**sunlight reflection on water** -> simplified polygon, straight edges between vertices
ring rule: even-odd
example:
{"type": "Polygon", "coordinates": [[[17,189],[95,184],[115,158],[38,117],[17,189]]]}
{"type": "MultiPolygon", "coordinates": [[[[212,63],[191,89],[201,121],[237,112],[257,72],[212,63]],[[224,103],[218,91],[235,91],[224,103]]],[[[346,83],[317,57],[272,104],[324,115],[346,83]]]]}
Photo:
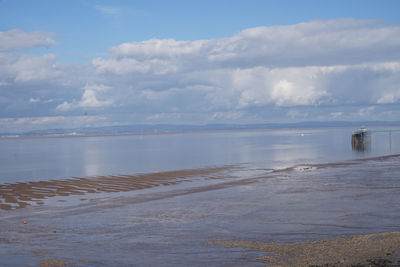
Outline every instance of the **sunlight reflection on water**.
{"type": "Polygon", "coordinates": [[[258,167],[267,168],[279,168],[288,167],[298,164],[341,161],[356,158],[400,153],[400,133],[392,133],[389,141],[387,133],[372,133],[371,147],[370,151],[352,151],[350,140],[353,128],[330,128],[326,129],[237,131],[148,135],[83,137],[45,138],[28,138],[0,139],[0,183],[23,181],[57,179],[106,175],[132,174],[172,170],[200,168],[225,165],[248,164],[258,167]]]}

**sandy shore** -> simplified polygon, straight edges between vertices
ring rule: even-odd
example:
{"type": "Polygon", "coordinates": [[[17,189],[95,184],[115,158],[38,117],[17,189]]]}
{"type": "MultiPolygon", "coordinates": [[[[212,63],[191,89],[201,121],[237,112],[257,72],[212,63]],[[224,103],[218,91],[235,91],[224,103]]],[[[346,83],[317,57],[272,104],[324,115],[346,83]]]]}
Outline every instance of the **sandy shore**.
{"type": "Polygon", "coordinates": [[[300,243],[272,243],[258,242],[236,241],[219,241],[206,243],[209,245],[214,245],[236,247],[241,247],[260,250],[265,252],[270,255],[259,258],[259,260],[263,261],[274,267],[307,266],[359,266],[400,266],[399,254],[400,252],[400,232],[386,232],[384,233],[357,235],[326,240],[311,241],[300,243]]]}
{"type": "Polygon", "coordinates": [[[0,205],[0,262],[1,266],[183,266],[328,266],[399,266],[400,238],[399,226],[400,216],[400,170],[399,157],[383,157],[330,164],[308,164],[274,170],[241,166],[187,170],[131,175],[108,176],[7,184],[0,185],[0,205]],[[34,205],[43,201],[43,205],[30,208],[21,208],[29,204],[34,205]],[[68,203],[57,203],[62,200],[68,203]]]}
{"type": "Polygon", "coordinates": [[[221,178],[218,174],[229,167],[217,167],[215,168],[210,168],[172,171],[144,174],[131,175],[103,176],[87,178],[76,178],[60,180],[56,180],[32,182],[0,185],[0,209],[7,210],[25,207],[31,203],[42,204],[42,200],[50,197],[76,195],[82,195],[90,193],[121,192],[150,188],[160,186],[166,186],[181,183],[186,181],[190,181],[195,177],[200,177],[204,176],[211,179],[217,179],[221,178]]]}
{"type": "MultiPolygon", "coordinates": [[[[18,208],[22,208],[34,203],[39,205],[43,203],[42,200],[52,197],[59,196],[82,195],[91,193],[124,192],[149,188],[160,186],[166,186],[191,181],[196,177],[201,177],[209,179],[219,179],[226,178],[226,174],[222,172],[234,167],[232,166],[224,166],[220,167],[181,170],[152,173],[131,175],[121,175],[90,177],[74,177],[70,179],[42,181],[38,181],[7,184],[0,184],[0,209],[7,210],[18,208]]],[[[263,178],[295,171],[308,171],[316,169],[337,168],[356,165],[370,161],[380,161],[399,158],[399,153],[394,155],[382,156],[370,158],[366,158],[348,161],[332,163],[320,164],[296,165],[291,167],[280,169],[276,169],[269,173],[265,173],[263,178]]],[[[246,183],[246,181],[242,181],[237,184],[246,183]]]]}

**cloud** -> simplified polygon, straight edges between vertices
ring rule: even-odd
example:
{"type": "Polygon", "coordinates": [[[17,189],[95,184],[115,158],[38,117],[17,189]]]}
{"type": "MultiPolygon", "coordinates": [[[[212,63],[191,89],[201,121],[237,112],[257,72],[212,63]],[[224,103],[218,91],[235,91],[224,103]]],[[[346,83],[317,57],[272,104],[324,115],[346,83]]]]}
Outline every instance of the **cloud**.
{"type": "Polygon", "coordinates": [[[110,59],[96,59],[92,62],[100,72],[105,71],[120,74],[139,72],[143,73],[143,67],[148,72],[158,73],[159,71],[152,69],[159,67],[154,62],[169,66],[173,66],[162,72],[191,70],[202,68],[249,68],[254,67],[281,68],[305,66],[327,66],[357,64],[368,62],[380,62],[400,60],[400,27],[381,25],[373,21],[365,20],[343,19],[339,20],[315,21],[286,26],[259,27],[244,30],[231,37],[218,39],[189,41],[179,41],[172,39],[153,39],[141,42],[124,43],[109,50],[114,57],[110,59]],[[120,71],[125,68],[125,72],[120,71]]]}
{"type": "Polygon", "coordinates": [[[249,28],[225,38],[191,41],[168,39],[152,39],[139,42],[127,42],[110,48],[107,55],[94,59],[90,65],[75,63],[61,63],[54,54],[36,56],[27,54],[0,53],[0,117],[46,117],[52,115],[74,116],[88,111],[107,116],[107,123],[182,123],[233,122],[237,123],[278,122],[302,120],[324,120],[397,119],[400,114],[400,108],[395,105],[400,99],[400,27],[369,20],[341,19],[335,20],[305,22],[293,25],[249,28]]]}
{"type": "Polygon", "coordinates": [[[0,80],[2,85],[0,88],[0,117],[18,117],[45,116],[54,115],[55,108],[60,104],[64,102],[70,102],[74,99],[79,99],[82,93],[80,89],[87,82],[98,79],[92,76],[93,71],[92,67],[81,64],[71,63],[60,63],[56,55],[52,54],[38,55],[11,53],[0,53],[0,80]]]}
{"type": "Polygon", "coordinates": [[[181,115],[176,113],[157,113],[148,116],[143,120],[153,123],[164,123],[167,121],[175,120],[179,120],[181,117],[181,115]]]}
{"type": "Polygon", "coordinates": [[[79,106],[75,103],[69,103],[66,101],[65,101],[61,104],[59,104],[56,108],[56,110],[61,111],[63,112],[68,111],[77,107],[79,106]]]}
{"type": "Polygon", "coordinates": [[[9,85],[9,83],[8,82],[0,81],[0,87],[9,85]]]}
{"type": "Polygon", "coordinates": [[[265,105],[272,104],[278,106],[287,106],[310,105],[319,104],[319,101],[329,94],[323,88],[319,88],[319,78],[322,72],[321,68],[315,67],[304,67],[302,68],[285,68],[279,69],[257,68],[253,68],[242,70],[237,70],[234,76],[234,86],[238,88],[241,92],[238,107],[244,107],[256,105],[265,105]]]}
{"type": "Polygon", "coordinates": [[[364,116],[368,116],[377,108],[374,106],[368,106],[370,107],[362,108],[359,110],[359,116],[364,117],[364,116]]]}
{"type": "Polygon", "coordinates": [[[25,32],[18,29],[13,29],[15,30],[10,30],[6,32],[0,32],[0,51],[10,51],[30,49],[40,47],[48,47],[58,45],[58,44],[52,37],[56,34],[45,32],[37,31],[29,32],[25,32]]]}
{"type": "Polygon", "coordinates": [[[325,95],[326,95],[326,91],[322,91],[318,92],[313,86],[301,87],[294,83],[286,80],[281,80],[274,86],[271,95],[271,99],[275,102],[277,106],[288,105],[290,106],[295,105],[311,105],[315,103],[320,98],[325,95]]]}
{"type": "Polygon", "coordinates": [[[52,54],[46,54],[41,56],[27,55],[4,54],[0,54],[0,78],[3,77],[7,80],[13,79],[12,80],[17,83],[24,83],[32,81],[45,80],[55,79],[61,75],[62,71],[59,69],[58,64],[56,59],[56,55],[52,54]]]}
{"type": "Polygon", "coordinates": [[[384,94],[377,100],[377,104],[392,104],[398,102],[398,101],[400,98],[400,88],[398,88],[398,89],[394,91],[382,93],[384,94]]]}
{"type": "Polygon", "coordinates": [[[343,114],[343,112],[331,112],[330,115],[334,118],[336,119],[337,118],[341,117],[343,114]]]}
{"type": "Polygon", "coordinates": [[[96,5],[95,7],[101,14],[109,16],[116,16],[120,14],[121,13],[121,9],[116,7],[110,6],[100,5],[96,5]]]}
{"type": "Polygon", "coordinates": [[[198,54],[206,44],[211,41],[177,41],[173,39],[152,39],[147,41],[139,42],[125,43],[120,45],[116,47],[111,47],[111,53],[118,57],[131,57],[136,58],[140,60],[149,59],[159,58],[164,59],[170,59],[177,58],[185,56],[190,56],[198,54]]]}
{"type": "Polygon", "coordinates": [[[305,112],[300,112],[302,111],[290,109],[287,113],[286,116],[292,119],[301,119],[303,120],[308,117],[309,114],[305,112]]]}
{"type": "Polygon", "coordinates": [[[53,128],[72,128],[94,126],[99,123],[106,121],[106,117],[102,116],[44,116],[42,117],[31,117],[9,118],[0,118],[0,127],[3,131],[8,132],[25,132],[35,130],[39,130],[53,128]]]}
{"type": "Polygon", "coordinates": [[[215,112],[211,115],[210,120],[210,121],[214,121],[214,120],[218,121],[225,120],[231,121],[233,120],[237,120],[242,117],[243,117],[243,112],[237,111],[233,111],[235,112],[215,112]]]}
{"type": "Polygon", "coordinates": [[[29,97],[29,102],[32,103],[36,103],[40,102],[40,99],[39,98],[35,98],[31,97],[30,99],[29,97]]]}
{"type": "Polygon", "coordinates": [[[106,87],[104,86],[93,85],[93,86],[86,85],[84,88],[84,92],[82,96],[82,98],[79,104],[80,107],[85,108],[99,108],[106,107],[112,105],[112,101],[108,100],[104,100],[102,101],[97,99],[97,95],[96,97],[97,92],[105,90],[106,87]]]}
{"type": "Polygon", "coordinates": [[[66,101],[56,107],[56,110],[64,112],[67,111],[78,108],[89,109],[104,108],[113,105],[113,100],[99,100],[97,94],[106,91],[111,88],[102,84],[97,85],[95,84],[86,84],[83,88],[83,93],[80,101],[76,102],[72,102],[70,103],[66,101]]]}
{"type": "Polygon", "coordinates": [[[176,71],[178,67],[168,61],[159,59],[155,59],[147,60],[143,62],[137,60],[133,58],[125,58],[118,60],[113,59],[109,60],[106,60],[98,58],[93,60],[93,64],[97,69],[98,72],[102,73],[107,71],[112,72],[116,74],[124,74],[135,73],[144,74],[149,73],[158,75],[176,71]]]}
{"type": "MultiPolygon", "coordinates": [[[[259,107],[284,107],[348,105],[371,105],[396,101],[397,95],[392,93],[398,89],[396,83],[400,82],[400,27],[384,25],[376,21],[368,20],[340,19],[338,20],[314,21],[285,26],[261,27],[246,29],[230,37],[217,39],[188,41],[169,39],[153,39],[140,42],[125,43],[111,48],[108,57],[94,59],[92,63],[98,74],[118,82],[118,91],[126,88],[123,100],[116,96],[115,101],[132,108],[155,109],[159,112],[170,109],[173,105],[181,111],[189,112],[193,110],[219,112],[249,111],[259,107]],[[188,105],[176,105],[178,99],[188,105]]],[[[332,117],[329,112],[325,116],[332,117]]]]}

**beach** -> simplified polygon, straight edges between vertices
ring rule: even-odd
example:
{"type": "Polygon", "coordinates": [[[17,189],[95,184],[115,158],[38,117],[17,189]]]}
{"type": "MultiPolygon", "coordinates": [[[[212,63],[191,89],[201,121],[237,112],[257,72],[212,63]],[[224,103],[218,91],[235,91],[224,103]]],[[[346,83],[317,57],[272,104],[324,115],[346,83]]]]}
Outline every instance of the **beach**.
{"type": "Polygon", "coordinates": [[[216,245],[238,247],[242,247],[264,251],[268,256],[262,257],[258,260],[267,262],[269,266],[350,266],[398,266],[400,263],[399,257],[400,243],[400,232],[384,232],[386,233],[368,234],[313,241],[292,243],[276,243],[233,241],[210,242],[209,245],[216,245]]]}
{"type": "Polygon", "coordinates": [[[56,267],[67,266],[90,267],[182,267],[227,267],[233,266],[256,267],[400,267],[400,0],[306,1],[167,1],[85,0],[81,1],[23,0],[0,0],[0,267],[56,267]]]}
{"type": "MultiPolygon", "coordinates": [[[[147,182],[139,185],[132,181],[131,187],[107,187],[108,177],[29,184],[35,193],[29,192],[27,185],[15,184],[7,187],[20,187],[12,196],[20,201],[32,201],[32,206],[19,205],[1,210],[1,259],[3,267],[24,264],[30,266],[61,266],[65,265],[82,266],[126,265],[141,266],[205,265],[222,266],[239,264],[245,266],[262,266],[269,264],[276,266],[348,266],[378,259],[394,262],[399,256],[399,204],[400,181],[388,176],[387,169],[393,174],[400,174],[400,156],[377,158],[328,165],[298,166],[280,171],[252,170],[230,167],[170,172],[142,176],[147,182]],[[35,204],[37,191],[42,193],[39,197],[43,203],[35,204]],[[50,188],[55,188],[56,196],[46,195],[50,188]],[[71,190],[73,186],[83,192],[71,190]]],[[[118,181],[123,184],[134,180],[138,177],[121,177],[118,181]]],[[[4,200],[6,191],[2,187],[1,195],[4,200]]]]}
{"type": "MultiPolygon", "coordinates": [[[[0,185],[0,266],[252,266],[397,266],[400,252],[400,155],[395,153],[360,154],[349,154],[349,159],[339,160],[345,152],[335,152],[336,158],[329,160],[332,155],[315,153],[315,146],[306,142],[326,133],[319,131],[309,132],[310,139],[303,139],[296,133],[288,133],[275,152],[265,149],[267,163],[239,162],[231,158],[213,166],[206,167],[107,175],[99,166],[104,175],[82,176],[65,178],[61,175],[52,179],[22,177],[13,181],[7,177],[0,185]],[[271,163],[270,153],[279,159],[291,157],[291,161],[271,163]],[[307,140],[294,146],[286,142],[294,136],[296,140],[307,140]],[[312,155],[320,160],[306,160],[303,155],[312,155]],[[296,147],[300,147],[304,154],[296,153],[296,147]]],[[[232,151],[246,151],[239,158],[260,158],[260,138],[271,133],[258,132],[249,134],[238,133],[205,135],[199,137],[223,139],[236,144],[232,151]],[[244,137],[246,142],[239,141],[244,137]]],[[[82,139],[101,147],[99,139],[82,139]]],[[[60,142],[74,142],[79,139],[60,138],[60,142]]],[[[114,142],[122,139],[105,139],[101,142],[114,142]]],[[[115,155],[107,146],[107,154],[115,155]]],[[[396,152],[396,142],[391,148],[396,152]]]]}

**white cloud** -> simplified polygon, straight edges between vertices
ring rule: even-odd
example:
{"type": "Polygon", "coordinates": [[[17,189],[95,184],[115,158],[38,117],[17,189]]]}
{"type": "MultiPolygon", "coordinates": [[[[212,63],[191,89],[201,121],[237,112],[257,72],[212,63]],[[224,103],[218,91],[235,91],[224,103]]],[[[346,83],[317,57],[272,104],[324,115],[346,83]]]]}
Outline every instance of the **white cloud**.
{"type": "MultiPolygon", "coordinates": [[[[116,121],[125,114],[134,114],[138,122],[200,123],[211,122],[256,122],[290,120],[338,119],[349,120],[376,118],[386,119],[388,114],[395,119],[400,108],[392,104],[400,102],[400,27],[371,21],[348,19],[315,21],[285,26],[261,27],[246,29],[230,37],[217,39],[186,41],[170,39],[156,39],[126,43],[110,48],[108,55],[94,59],[91,65],[60,63],[56,56],[51,54],[39,56],[13,53],[0,53],[0,117],[44,116],[42,114],[54,114],[55,110],[66,115],[74,115],[78,112],[94,110],[102,114],[113,114],[116,121]]],[[[133,120],[129,118],[122,121],[130,124],[133,120]]]]}
{"type": "Polygon", "coordinates": [[[243,112],[240,112],[237,111],[233,112],[215,112],[211,115],[210,120],[212,121],[214,120],[219,121],[224,120],[233,121],[237,120],[242,117],[243,117],[243,112]]]}
{"type": "Polygon", "coordinates": [[[0,51],[9,51],[29,49],[43,46],[47,47],[59,44],[51,38],[55,35],[53,33],[43,32],[38,31],[30,32],[25,32],[21,30],[15,29],[14,30],[10,30],[6,32],[0,32],[0,51]]]}
{"type": "Polygon", "coordinates": [[[100,13],[104,15],[115,16],[120,14],[121,13],[121,9],[117,7],[111,6],[100,5],[96,5],[95,7],[100,13]]]}
{"type": "Polygon", "coordinates": [[[69,103],[65,101],[63,103],[58,105],[56,108],[56,110],[64,112],[73,109],[78,106],[76,103],[69,103]]]}
{"type": "Polygon", "coordinates": [[[372,113],[376,108],[375,106],[368,106],[370,107],[362,108],[359,110],[359,116],[361,116],[362,117],[371,115],[372,113]]]}
{"type": "Polygon", "coordinates": [[[139,61],[135,59],[131,58],[124,58],[119,60],[115,59],[110,59],[106,60],[98,58],[93,60],[93,64],[99,73],[106,72],[111,72],[117,74],[122,74],[137,73],[144,74],[148,73],[157,74],[165,74],[169,72],[173,72],[177,70],[177,66],[168,61],[159,59],[152,59],[144,61],[139,61]]]}
{"type": "Polygon", "coordinates": [[[79,104],[80,107],[85,108],[95,108],[106,107],[112,105],[112,101],[108,100],[101,101],[97,99],[96,92],[95,90],[87,89],[85,89],[84,93],[83,93],[81,101],[79,104]]]}
{"type": "Polygon", "coordinates": [[[17,83],[24,83],[32,81],[44,80],[48,80],[53,79],[59,77],[62,73],[58,66],[56,55],[52,54],[46,54],[41,56],[25,55],[4,54],[0,54],[0,78],[3,74],[7,79],[13,79],[17,83]]]}
{"type": "Polygon", "coordinates": [[[179,41],[172,39],[152,39],[146,41],[140,42],[124,43],[116,47],[112,47],[110,51],[117,57],[131,57],[140,60],[159,58],[164,59],[178,59],[179,57],[188,56],[198,55],[202,50],[205,45],[211,41],[179,41]]]}
{"type": "Polygon", "coordinates": [[[340,118],[343,114],[343,112],[331,112],[330,115],[334,118],[340,118]]]}
{"type": "Polygon", "coordinates": [[[146,96],[148,105],[155,101],[160,105],[170,105],[173,99],[186,99],[198,108],[202,105],[202,110],[213,110],[220,113],[222,109],[240,110],[264,106],[304,106],[370,104],[376,104],[383,94],[393,91],[393,85],[399,81],[398,75],[400,71],[400,27],[383,25],[374,21],[347,19],[315,21],[286,26],[259,27],[244,30],[231,37],[218,39],[187,41],[180,41],[172,39],[155,39],[139,42],[124,43],[110,49],[110,57],[93,59],[93,65],[99,75],[134,84],[121,101],[127,103],[129,96],[133,97],[146,96]],[[196,91],[197,105],[184,91],[193,92],[193,88],[204,88],[196,91]],[[387,83],[389,75],[393,81],[378,93],[376,88],[383,83],[387,83]]]}
{"type": "Polygon", "coordinates": [[[386,92],[384,92],[382,96],[377,100],[377,104],[392,104],[398,102],[398,101],[400,98],[400,89],[399,87],[396,91],[386,92]]]}
{"type": "Polygon", "coordinates": [[[0,87],[9,85],[9,83],[4,81],[0,81],[0,87]]]}
{"type": "Polygon", "coordinates": [[[156,123],[164,123],[167,121],[175,120],[180,119],[181,115],[177,113],[155,113],[157,114],[153,114],[146,117],[145,118],[144,120],[149,122],[156,123]]]}
{"type": "Polygon", "coordinates": [[[163,73],[180,70],[184,71],[202,68],[249,68],[259,66],[271,68],[283,67],[312,66],[328,66],[346,64],[359,64],[367,62],[384,62],[390,60],[400,60],[400,27],[380,25],[373,21],[346,19],[341,20],[315,21],[286,26],[257,27],[245,30],[229,38],[191,41],[179,41],[172,39],[153,39],[141,42],[124,43],[116,47],[111,48],[111,54],[115,57],[110,59],[97,59],[92,62],[99,71],[107,71],[118,74],[151,72],[158,73],[156,69],[161,61],[163,65],[174,66],[173,68],[164,68],[163,73]]]}
{"type": "Polygon", "coordinates": [[[287,116],[292,119],[304,119],[308,117],[308,113],[299,111],[297,110],[292,110],[294,109],[290,110],[289,110],[286,115],[287,116]]]}
{"type": "Polygon", "coordinates": [[[275,102],[277,106],[282,106],[305,105],[312,105],[316,103],[316,101],[327,94],[326,91],[319,91],[311,85],[305,87],[301,87],[294,83],[286,80],[282,80],[275,84],[271,93],[271,99],[275,102]]]}
{"type": "Polygon", "coordinates": [[[78,102],[75,101],[71,102],[67,102],[65,101],[57,106],[56,110],[64,112],[67,111],[78,108],[104,108],[113,105],[113,100],[99,100],[97,94],[106,91],[111,88],[102,84],[86,84],[83,88],[83,93],[80,101],[78,102]]]}
{"type": "Polygon", "coordinates": [[[253,68],[235,71],[234,78],[234,86],[241,92],[238,107],[240,108],[257,105],[256,106],[271,104],[278,106],[314,105],[319,103],[324,97],[329,96],[325,89],[318,88],[322,73],[327,71],[317,67],[300,67],[298,68],[283,68],[279,69],[253,68]]]}
{"type": "Polygon", "coordinates": [[[86,91],[90,90],[93,91],[99,91],[97,92],[105,91],[111,89],[111,87],[109,86],[107,86],[103,84],[86,84],[82,89],[86,91]]]}
{"type": "Polygon", "coordinates": [[[36,103],[40,102],[40,99],[39,98],[35,98],[31,97],[29,100],[30,103],[36,103]]]}
{"type": "Polygon", "coordinates": [[[176,89],[172,88],[172,89],[165,91],[163,91],[159,92],[148,89],[141,91],[140,96],[144,97],[144,99],[152,101],[156,101],[163,100],[167,98],[176,92],[176,89]]]}

